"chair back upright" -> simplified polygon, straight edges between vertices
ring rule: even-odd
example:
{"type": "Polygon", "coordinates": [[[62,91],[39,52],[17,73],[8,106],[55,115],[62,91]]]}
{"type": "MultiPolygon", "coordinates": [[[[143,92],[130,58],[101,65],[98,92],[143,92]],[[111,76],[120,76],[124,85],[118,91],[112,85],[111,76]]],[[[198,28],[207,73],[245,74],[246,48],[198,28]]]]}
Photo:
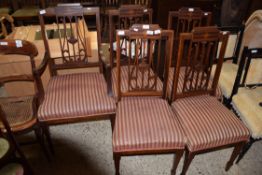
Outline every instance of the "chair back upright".
{"type": "Polygon", "coordinates": [[[14,21],[13,17],[11,15],[7,14],[1,14],[0,17],[1,28],[0,29],[1,33],[0,31],[0,37],[5,37],[3,38],[7,37],[7,36],[9,32],[8,27],[10,26],[11,30],[12,33],[15,30],[14,21]],[[7,21],[10,25],[7,26],[6,25],[7,21]]]}
{"type": "Polygon", "coordinates": [[[167,82],[168,70],[170,62],[172,55],[173,35],[173,31],[169,30],[161,30],[158,25],[150,25],[145,30],[144,25],[138,24],[133,26],[128,30],[117,30],[117,34],[116,38],[117,42],[117,83],[117,94],[118,100],[125,96],[160,96],[164,98],[166,97],[166,86],[167,82]],[[159,79],[162,77],[160,65],[160,62],[164,62],[166,67],[167,72],[165,72],[164,80],[163,82],[159,79]],[[121,70],[121,66],[127,66],[127,75],[125,75],[121,70]],[[123,58],[127,59],[127,65],[120,64],[123,58]],[[127,91],[122,90],[127,88],[127,91]],[[123,82],[127,80],[127,83],[123,82]]]}
{"type": "MultiPolygon", "coordinates": [[[[211,12],[205,12],[201,10],[202,9],[196,7],[192,8],[187,7],[183,7],[176,11],[171,11],[169,12],[168,21],[168,29],[172,29],[175,33],[174,38],[174,50],[173,48],[174,58],[172,64],[172,66],[176,66],[174,64],[176,61],[179,43],[179,39],[180,33],[187,32],[191,32],[194,27],[207,26],[211,26],[212,14],[211,12]]],[[[182,64],[184,64],[183,61],[182,64]]]]}
{"type": "Polygon", "coordinates": [[[172,101],[181,98],[191,96],[206,94],[215,95],[215,93],[220,73],[227,44],[228,38],[229,33],[225,32],[220,32],[217,27],[197,27],[193,29],[191,33],[184,33],[180,34],[178,57],[176,64],[174,80],[173,86],[172,101]],[[215,69],[215,73],[212,80],[210,76],[212,69],[215,69]],[[213,65],[216,60],[218,65],[215,68],[213,65]],[[219,42],[221,43],[221,47],[218,51],[218,47],[219,42]],[[182,65],[181,63],[184,58],[185,65],[182,65]],[[180,77],[184,77],[183,81],[179,81],[180,77]],[[210,80],[212,83],[211,88],[209,85],[210,80]],[[178,93],[177,89],[183,89],[178,93]],[[182,88],[178,88],[179,85],[182,88]]]}
{"type": "MultiPolygon", "coordinates": [[[[109,30],[110,38],[109,36],[110,44],[110,48],[114,48],[113,44],[116,42],[116,30],[119,29],[127,30],[128,29],[134,24],[152,24],[152,9],[147,9],[140,5],[121,5],[119,9],[117,10],[109,10],[109,30]]],[[[114,49],[110,49],[110,63],[111,67],[114,67],[114,49]]]]}
{"type": "Polygon", "coordinates": [[[151,6],[152,1],[150,0],[129,0],[129,3],[132,4],[140,5],[150,8],[151,6]]]}
{"type": "Polygon", "coordinates": [[[100,26],[99,7],[94,7],[84,8],[78,4],[72,4],[70,5],[64,5],[58,6],[54,8],[48,8],[44,10],[44,13],[40,13],[39,17],[40,19],[42,38],[44,39],[45,49],[48,51],[50,59],[49,62],[49,66],[52,76],[57,75],[58,70],[69,69],[83,68],[90,67],[99,67],[101,72],[101,58],[99,52],[98,53],[98,61],[94,60],[90,61],[90,57],[92,57],[91,44],[90,38],[88,35],[88,31],[85,20],[85,16],[96,16],[97,43],[97,47],[99,51],[100,47],[101,40],[100,31],[100,26]],[[49,31],[46,29],[45,18],[54,17],[56,18],[55,29],[51,30],[48,37],[45,33],[49,31]],[[50,50],[53,46],[54,43],[48,44],[56,36],[58,39],[59,48],[56,48],[57,55],[56,53],[54,56],[50,50]]]}

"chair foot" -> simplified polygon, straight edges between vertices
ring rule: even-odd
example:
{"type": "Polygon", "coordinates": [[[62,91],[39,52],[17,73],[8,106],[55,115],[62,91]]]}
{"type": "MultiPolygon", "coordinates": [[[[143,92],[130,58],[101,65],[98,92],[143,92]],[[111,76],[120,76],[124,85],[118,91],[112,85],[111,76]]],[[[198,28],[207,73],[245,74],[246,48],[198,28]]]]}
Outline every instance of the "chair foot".
{"type": "Polygon", "coordinates": [[[225,171],[228,171],[230,169],[234,162],[236,158],[240,153],[240,152],[245,144],[246,143],[240,143],[236,145],[231,155],[230,159],[227,163],[225,169],[225,171]]]}
{"type": "Polygon", "coordinates": [[[175,157],[173,165],[171,172],[171,174],[175,174],[174,175],[176,174],[177,167],[180,161],[183,154],[183,150],[179,150],[178,152],[177,150],[175,157]]]}
{"type": "Polygon", "coordinates": [[[49,126],[43,125],[42,126],[42,127],[44,134],[46,137],[49,147],[50,150],[53,155],[55,154],[55,153],[54,149],[53,144],[50,133],[49,126]]]}
{"type": "Polygon", "coordinates": [[[187,149],[186,152],[184,163],[183,168],[183,169],[181,173],[181,175],[185,175],[191,163],[195,156],[195,154],[191,152],[190,153],[187,149]]]}
{"type": "Polygon", "coordinates": [[[116,154],[114,154],[113,157],[114,157],[115,171],[115,175],[120,175],[120,162],[121,156],[116,154]]]}
{"type": "Polygon", "coordinates": [[[250,141],[245,145],[240,153],[240,154],[237,159],[236,163],[237,165],[240,161],[251,147],[254,142],[252,139],[251,141],[250,141]]]}
{"type": "Polygon", "coordinates": [[[51,159],[49,155],[49,153],[46,147],[43,135],[41,128],[37,126],[38,127],[34,130],[35,132],[35,134],[37,139],[40,144],[41,148],[42,148],[45,155],[49,163],[51,160],[51,159]]]}

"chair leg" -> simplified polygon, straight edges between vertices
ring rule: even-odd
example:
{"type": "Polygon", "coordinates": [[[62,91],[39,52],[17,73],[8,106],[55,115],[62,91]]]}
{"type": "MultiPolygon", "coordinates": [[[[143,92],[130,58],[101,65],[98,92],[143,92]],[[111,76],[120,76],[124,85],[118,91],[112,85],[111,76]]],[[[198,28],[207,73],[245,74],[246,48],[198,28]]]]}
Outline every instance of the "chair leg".
{"type": "Polygon", "coordinates": [[[228,171],[231,167],[232,166],[234,161],[240,153],[242,149],[245,144],[246,143],[240,143],[235,146],[230,158],[226,165],[225,170],[226,171],[228,171]]]}
{"type": "Polygon", "coordinates": [[[183,154],[183,150],[180,150],[176,152],[175,158],[172,169],[171,174],[175,174],[174,175],[176,174],[176,170],[179,163],[183,154]]]}
{"type": "Polygon", "coordinates": [[[185,175],[191,163],[195,156],[195,154],[191,152],[190,153],[187,149],[186,151],[185,158],[182,173],[181,171],[181,175],[185,175]]]}
{"type": "Polygon", "coordinates": [[[46,147],[43,134],[41,128],[37,126],[34,131],[35,131],[35,134],[37,139],[40,144],[40,145],[42,148],[46,157],[49,162],[51,161],[51,159],[49,155],[48,151],[46,147]]]}
{"type": "Polygon", "coordinates": [[[115,119],[115,113],[114,115],[110,115],[110,119],[112,132],[114,131],[115,119]]]}
{"type": "Polygon", "coordinates": [[[46,137],[50,150],[53,155],[55,154],[55,153],[54,149],[53,144],[50,133],[49,126],[48,126],[44,124],[43,123],[42,127],[44,134],[46,137]]]}
{"type": "Polygon", "coordinates": [[[237,165],[240,161],[251,147],[255,141],[253,140],[255,139],[252,139],[245,145],[240,153],[240,154],[237,159],[236,163],[237,165]]]}
{"type": "Polygon", "coordinates": [[[116,154],[114,154],[113,157],[114,157],[115,171],[115,175],[120,175],[120,162],[121,156],[116,154]]]}

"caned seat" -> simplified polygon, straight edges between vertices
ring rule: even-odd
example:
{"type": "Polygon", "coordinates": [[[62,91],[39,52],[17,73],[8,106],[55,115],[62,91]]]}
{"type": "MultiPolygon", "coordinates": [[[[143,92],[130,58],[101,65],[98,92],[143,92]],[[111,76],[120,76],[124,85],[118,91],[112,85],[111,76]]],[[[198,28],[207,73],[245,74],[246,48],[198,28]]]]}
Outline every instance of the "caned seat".
{"type": "MultiPolygon", "coordinates": [[[[33,109],[36,101],[34,100],[34,96],[26,96],[22,97],[6,97],[0,98],[0,104],[4,113],[5,113],[7,119],[9,123],[12,127],[12,131],[15,132],[21,130],[21,128],[26,128],[31,127],[35,124],[37,123],[37,119],[35,116],[34,111],[33,109]]],[[[0,128],[4,128],[4,127],[2,123],[0,123],[0,128]]]]}
{"type": "Polygon", "coordinates": [[[39,109],[38,116],[40,121],[47,122],[60,122],[74,120],[75,118],[82,119],[80,118],[91,119],[98,115],[109,115],[115,113],[115,103],[113,99],[107,95],[107,90],[106,83],[102,74],[98,73],[79,73],[77,74],[60,75],[52,78],[48,84],[45,95],[45,99],[39,109]]]}
{"type": "Polygon", "coordinates": [[[225,52],[228,37],[228,33],[220,31],[215,27],[195,27],[191,33],[182,33],[180,37],[178,57],[175,70],[172,99],[173,99],[171,106],[183,129],[187,138],[186,145],[186,154],[182,174],[186,174],[187,171],[195,155],[227,147],[234,147],[233,153],[226,165],[226,171],[230,168],[243,147],[249,139],[250,134],[248,130],[240,120],[235,116],[233,112],[220,103],[215,96],[218,81],[225,52]],[[216,65],[213,78],[210,77],[211,73],[214,68],[213,64],[217,59],[217,65],[216,65]],[[217,54],[217,48],[219,43],[221,43],[221,50],[217,54]],[[182,65],[182,59],[185,59],[185,65],[182,65]],[[179,84],[182,78],[183,83],[179,84]]]}
{"type": "Polygon", "coordinates": [[[116,30],[116,57],[117,65],[113,72],[113,83],[116,85],[114,89],[118,105],[116,116],[115,126],[113,134],[113,153],[116,171],[116,175],[120,173],[120,158],[123,156],[148,154],[175,153],[176,155],[173,166],[173,171],[175,172],[184,150],[186,138],[177,118],[173,113],[166,99],[167,74],[172,54],[173,35],[173,31],[169,30],[163,30],[157,25],[150,25],[145,29],[143,24],[137,24],[132,26],[129,30],[116,30]],[[129,50],[126,54],[122,54],[123,49],[121,44],[124,40],[129,43],[129,50]],[[165,63],[165,69],[167,72],[163,75],[160,70],[160,63],[165,63]],[[134,45],[134,53],[132,55],[131,46],[134,45]],[[126,59],[126,64],[121,63],[122,59],[126,59]],[[160,78],[160,77],[163,77],[163,83],[160,78]],[[156,47],[165,49],[155,49],[156,47]],[[155,31],[152,33],[148,32],[155,31]]]}
{"type": "Polygon", "coordinates": [[[166,100],[156,97],[129,97],[127,98],[123,98],[118,104],[116,115],[116,119],[114,132],[113,139],[113,151],[117,153],[117,152],[126,153],[136,151],[134,152],[158,151],[168,152],[173,151],[177,149],[184,149],[184,144],[186,139],[183,134],[182,130],[176,117],[173,116],[173,113],[169,105],[166,100]]]}

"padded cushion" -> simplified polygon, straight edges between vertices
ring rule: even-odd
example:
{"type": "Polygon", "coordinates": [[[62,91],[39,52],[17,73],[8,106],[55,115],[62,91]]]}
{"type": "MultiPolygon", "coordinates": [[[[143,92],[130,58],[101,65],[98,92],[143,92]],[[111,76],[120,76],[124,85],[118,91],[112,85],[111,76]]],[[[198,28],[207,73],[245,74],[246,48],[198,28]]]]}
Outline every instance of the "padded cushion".
{"type": "Polygon", "coordinates": [[[37,17],[39,12],[39,8],[38,7],[34,7],[35,6],[31,7],[25,7],[17,10],[11,15],[16,18],[19,17],[37,17]]]}
{"type": "Polygon", "coordinates": [[[245,126],[236,116],[214,97],[207,95],[203,95],[201,96],[197,96],[179,99],[172,103],[172,106],[174,111],[178,117],[182,127],[185,132],[187,139],[187,145],[188,149],[192,152],[204,150],[221,146],[235,143],[243,141],[248,141],[249,137],[249,131],[245,126]]]}
{"type": "Polygon", "coordinates": [[[167,150],[184,149],[185,139],[182,129],[177,119],[174,115],[167,101],[157,97],[125,97],[127,98],[122,98],[118,105],[116,116],[115,126],[113,134],[113,152],[123,152],[159,150],[167,150]]]}
{"type": "MultiPolygon", "coordinates": [[[[22,97],[6,97],[0,98],[0,104],[8,122],[13,131],[15,131],[23,125],[25,126],[25,124],[29,127],[36,123],[36,117],[34,117],[33,112],[33,96],[26,96],[22,97]]],[[[4,128],[4,127],[1,121],[0,123],[0,127],[1,129],[4,128]]]]}
{"type": "Polygon", "coordinates": [[[0,138],[0,159],[5,156],[9,149],[9,145],[10,146],[8,141],[6,139],[0,138]]]}
{"type": "MultiPolygon", "coordinates": [[[[170,67],[169,71],[168,84],[168,97],[171,97],[173,82],[174,68],[175,67],[170,67]]],[[[185,73],[185,67],[181,67],[180,70],[179,78],[177,93],[181,93],[182,92],[185,73]]],[[[216,91],[216,95],[217,99],[222,99],[222,93],[220,87],[217,87],[216,91]]],[[[209,87],[210,89],[212,85],[212,81],[210,81],[209,83],[209,87]]]]}
{"type": "MultiPolygon", "coordinates": [[[[226,96],[224,97],[229,98],[231,95],[233,88],[233,87],[235,80],[238,68],[238,65],[231,62],[224,62],[222,67],[220,75],[218,84],[221,89],[223,96],[226,96]]],[[[215,73],[213,72],[212,72],[213,74],[215,73]]],[[[212,70],[214,70],[213,68],[212,70]]]]}
{"type": "Polygon", "coordinates": [[[256,87],[258,88],[252,89],[240,88],[237,94],[233,96],[232,102],[232,106],[249,129],[253,138],[257,139],[262,138],[262,108],[259,104],[262,100],[262,87],[256,87]]]}
{"type": "Polygon", "coordinates": [[[113,98],[107,95],[107,88],[106,83],[102,74],[98,73],[79,73],[75,74],[71,74],[55,76],[50,80],[46,91],[44,100],[42,104],[39,108],[38,115],[40,121],[44,121],[46,122],[50,121],[57,120],[61,121],[70,119],[91,117],[95,115],[103,115],[112,114],[115,112],[116,106],[113,98]]]}
{"type": "Polygon", "coordinates": [[[5,166],[1,169],[0,170],[0,174],[3,175],[24,175],[24,171],[22,166],[19,164],[15,163],[11,163],[5,166]]]}
{"type": "MultiPolygon", "coordinates": [[[[120,72],[121,80],[121,92],[128,92],[128,66],[121,66],[121,74],[120,72]]],[[[115,97],[117,97],[117,68],[115,68],[117,67],[113,68],[112,73],[112,85],[114,96],[115,97]]],[[[163,85],[162,81],[158,78],[157,81],[157,91],[162,91],[163,85]]],[[[142,78],[139,78],[138,81],[138,86],[140,87],[142,84],[142,78]]],[[[147,79],[146,77],[144,81],[147,81],[147,79]]],[[[153,74],[153,69],[152,72],[153,74]]],[[[154,82],[153,80],[152,83],[154,82]]],[[[140,77],[142,77],[141,75],[140,77]]],[[[146,85],[146,82],[145,83],[146,85]]]]}

